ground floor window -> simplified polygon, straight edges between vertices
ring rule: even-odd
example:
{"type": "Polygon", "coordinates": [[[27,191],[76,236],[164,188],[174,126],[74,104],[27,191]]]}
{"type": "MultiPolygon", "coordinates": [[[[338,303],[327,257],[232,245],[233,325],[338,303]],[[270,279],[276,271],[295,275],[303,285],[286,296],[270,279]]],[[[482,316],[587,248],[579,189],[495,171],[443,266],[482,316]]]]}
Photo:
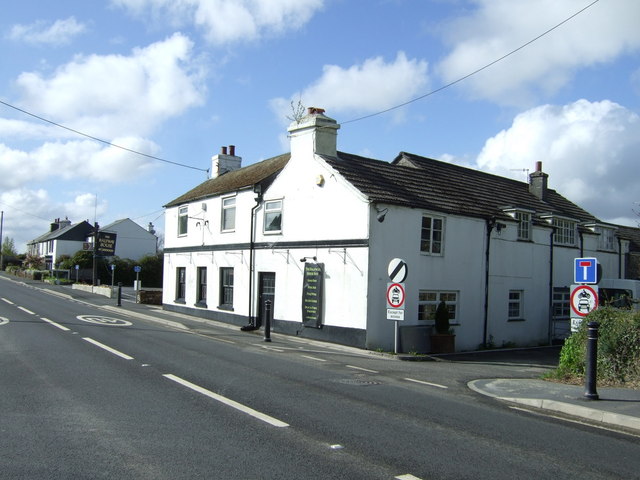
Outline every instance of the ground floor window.
{"type": "Polygon", "coordinates": [[[197,267],[197,277],[198,285],[196,301],[200,305],[206,306],[207,292],[207,267],[197,267]]]}
{"type": "Polygon", "coordinates": [[[570,291],[568,287],[553,287],[553,320],[568,320],[570,316],[570,291]]]}
{"type": "Polygon", "coordinates": [[[231,309],[233,306],[233,300],[234,278],[234,269],[231,267],[221,267],[220,270],[220,308],[231,309]]]}
{"type": "Polygon", "coordinates": [[[444,301],[446,304],[449,311],[449,319],[450,323],[455,324],[459,323],[458,314],[458,310],[459,292],[455,291],[439,291],[419,290],[418,317],[419,320],[435,320],[435,312],[440,301],[444,301]]]}
{"type": "Polygon", "coordinates": [[[508,313],[508,321],[523,320],[524,314],[523,302],[524,300],[524,291],[520,290],[509,290],[508,313]]]}
{"type": "Polygon", "coordinates": [[[186,280],[186,267],[176,267],[176,295],[175,302],[185,302],[186,280]]]}

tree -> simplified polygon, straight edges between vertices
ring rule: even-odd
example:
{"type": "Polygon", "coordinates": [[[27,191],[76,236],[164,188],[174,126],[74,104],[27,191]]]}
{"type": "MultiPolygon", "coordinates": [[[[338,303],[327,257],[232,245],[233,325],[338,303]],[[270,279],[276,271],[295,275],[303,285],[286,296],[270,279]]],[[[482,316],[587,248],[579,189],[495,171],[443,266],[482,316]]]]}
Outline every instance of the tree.
{"type": "Polygon", "coordinates": [[[15,257],[18,255],[16,250],[15,248],[15,244],[14,240],[10,237],[5,237],[2,243],[2,254],[5,256],[11,257],[15,257]]]}
{"type": "Polygon", "coordinates": [[[27,254],[25,258],[24,264],[28,270],[29,269],[39,270],[44,268],[45,264],[44,258],[36,254],[27,254]]]}

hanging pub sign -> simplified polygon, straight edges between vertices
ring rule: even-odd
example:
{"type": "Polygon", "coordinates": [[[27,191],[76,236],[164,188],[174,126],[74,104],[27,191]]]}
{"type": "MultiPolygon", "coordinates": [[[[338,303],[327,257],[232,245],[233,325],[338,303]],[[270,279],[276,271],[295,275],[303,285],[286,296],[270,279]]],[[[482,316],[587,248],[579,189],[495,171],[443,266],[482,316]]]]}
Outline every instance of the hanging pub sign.
{"type": "Polygon", "coordinates": [[[304,327],[322,328],[323,286],[324,280],[324,264],[320,263],[305,263],[303,282],[302,301],[302,319],[304,327]]]}
{"type": "Polygon", "coordinates": [[[97,253],[100,256],[114,256],[115,254],[116,243],[117,233],[99,232],[98,236],[97,253]]]}

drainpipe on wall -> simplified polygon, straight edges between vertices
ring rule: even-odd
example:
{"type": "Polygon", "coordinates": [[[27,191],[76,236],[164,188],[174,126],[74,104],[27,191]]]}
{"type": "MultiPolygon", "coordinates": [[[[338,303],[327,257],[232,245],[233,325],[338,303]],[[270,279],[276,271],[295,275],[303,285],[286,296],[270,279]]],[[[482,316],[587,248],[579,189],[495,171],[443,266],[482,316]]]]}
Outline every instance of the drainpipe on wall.
{"type": "Polygon", "coordinates": [[[623,273],[623,265],[622,246],[622,242],[620,237],[618,237],[618,278],[620,279],[624,278],[623,273]]]}
{"type": "Polygon", "coordinates": [[[256,324],[253,313],[253,296],[254,274],[254,266],[255,222],[255,217],[256,211],[260,206],[262,202],[262,191],[260,183],[254,186],[254,191],[258,196],[255,198],[256,204],[251,210],[250,229],[249,263],[249,275],[248,298],[248,325],[241,327],[241,331],[247,331],[256,330],[259,328],[256,324]]]}
{"type": "Polygon", "coordinates": [[[483,342],[483,347],[487,348],[488,319],[489,286],[489,274],[491,233],[496,223],[496,219],[492,217],[486,221],[486,240],[485,263],[485,275],[484,310],[483,342]]]}
{"type": "Polygon", "coordinates": [[[580,256],[581,258],[584,257],[584,240],[583,233],[581,232],[579,232],[580,246],[580,256]]]}
{"type": "Polygon", "coordinates": [[[553,284],[554,262],[554,235],[557,227],[552,227],[550,235],[549,246],[550,244],[549,261],[549,288],[548,311],[548,342],[551,346],[552,343],[553,325],[553,284]]]}

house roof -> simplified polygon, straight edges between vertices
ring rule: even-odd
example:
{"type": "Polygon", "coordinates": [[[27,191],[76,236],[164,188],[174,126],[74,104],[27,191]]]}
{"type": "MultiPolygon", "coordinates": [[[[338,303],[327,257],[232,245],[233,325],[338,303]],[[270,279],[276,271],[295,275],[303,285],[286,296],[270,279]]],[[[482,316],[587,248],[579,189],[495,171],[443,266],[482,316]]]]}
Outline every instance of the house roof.
{"type": "Polygon", "coordinates": [[[323,157],[326,161],[373,202],[417,208],[423,208],[445,213],[487,218],[491,217],[511,219],[504,211],[508,207],[531,210],[539,214],[561,215],[584,222],[600,222],[597,218],[568,200],[552,189],[547,189],[547,195],[544,201],[529,192],[529,184],[511,179],[408,153],[402,152],[390,163],[338,151],[338,157],[323,157]]]}
{"type": "Polygon", "coordinates": [[[115,230],[118,225],[125,224],[130,224],[136,227],[140,230],[146,233],[151,236],[156,236],[143,227],[129,218],[124,218],[115,221],[105,226],[100,228],[101,231],[115,230]]]}
{"type": "Polygon", "coordinates": [[[165,207],[171,207],[190,202],[215,196],[249,187],[261,183],[270,182],[274,178],[276,174],[282,170],[290,158],[290,153],[286,153],[248,166],[240,169],[227,172],[219,176],[206,181],[180,196],[165,205],[165,207]]]}
{"type": "Polygon", "coordinates": [[[94,227],[85,220],[74,224],[68,225],[46,233],[29,242],[29,244],[34,244],[56,239],[63,240],[82,241],[86,238],[86,234],[94,227]]]}
{"type": "Polygon", "coordinates": [[[630,240],[630,251],[635,252],[640,252],[640,228],[637,228],[625,226],[617,226],[618,230],[618,235],[622,238],[630,240]]]}

